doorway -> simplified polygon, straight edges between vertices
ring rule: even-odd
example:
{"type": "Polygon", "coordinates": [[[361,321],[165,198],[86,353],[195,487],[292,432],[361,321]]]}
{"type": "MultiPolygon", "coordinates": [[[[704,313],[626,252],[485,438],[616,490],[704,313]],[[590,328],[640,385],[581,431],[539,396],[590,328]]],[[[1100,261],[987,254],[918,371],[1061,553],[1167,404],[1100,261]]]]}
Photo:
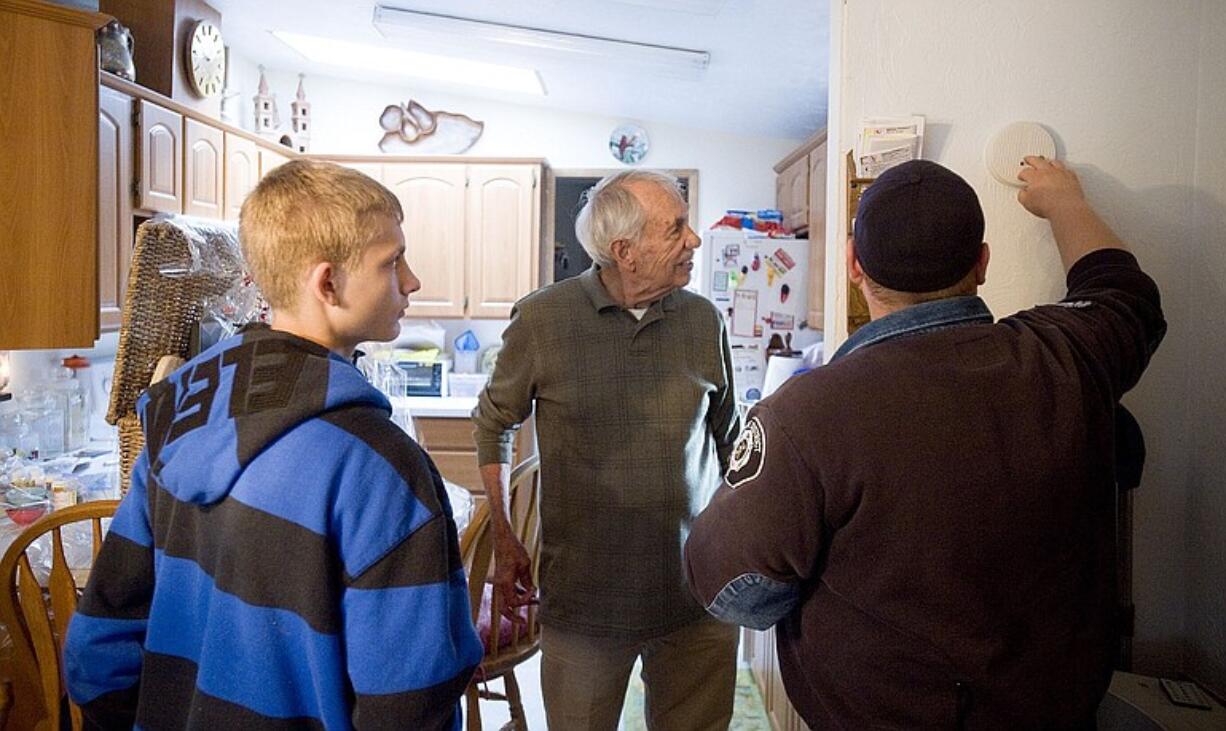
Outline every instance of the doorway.
{"type": "MultiPolygon", "coordinates": [[[[575,233],[575,220],[585,200],[585,193],[599,182],[605,176],[619,172],[625,169],[558,169],[553,171],[554,187],[554,215],[553,282],[561,281],[581,273],[591,266],[592,261],[579,242],[575,233]]],[[[697,231],[697,197],[698,171],[691,169],[680,170],[663,169],[659,171],[676,177],[683,197],[689,206],[690,227],[697,231]]]]}

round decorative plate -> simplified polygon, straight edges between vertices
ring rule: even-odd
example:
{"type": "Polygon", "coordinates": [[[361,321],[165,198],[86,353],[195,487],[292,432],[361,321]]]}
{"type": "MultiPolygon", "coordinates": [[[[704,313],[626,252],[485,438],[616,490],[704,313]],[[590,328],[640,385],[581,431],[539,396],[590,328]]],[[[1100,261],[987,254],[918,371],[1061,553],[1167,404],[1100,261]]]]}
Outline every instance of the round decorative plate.
{"type": "Polygon", "coordinates": [[[649,149],[649,140],[646,132],[641,126],[633,124],[623,124],[614,129],[609,138],[609,150],[613,157],[626,164],[634,164],[640,162],[646,155],[649,149]]]}

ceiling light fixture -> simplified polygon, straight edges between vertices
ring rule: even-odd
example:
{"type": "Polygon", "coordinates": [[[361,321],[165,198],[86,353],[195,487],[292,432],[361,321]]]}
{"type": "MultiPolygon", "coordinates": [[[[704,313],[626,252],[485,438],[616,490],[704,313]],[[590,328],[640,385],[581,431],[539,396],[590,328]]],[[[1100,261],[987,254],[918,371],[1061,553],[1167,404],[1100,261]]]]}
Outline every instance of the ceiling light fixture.
{"type": "Polygon", "coordinates": [[[409,35],[419,38],[444,36],[463,44],[479,43],[554,56],[573,61],[587,61],[634,65],[672,71],[679,74],[697,75],[706,70],[711,60],[708,52],[489,22],[408,10],[376,4],[372,24],[386,37],[409,35]]]}
{"type": "Polygon", "coordinates": [[[405,76],[453,84],[460,84],[528,94],[545,95],[544,86],[538,73],[533,69],[488,63],[439,54],[432,54],[281,31],[271,31],[273,35],[310,61],[331,66],[366,69],[388,74],[405,76]]]}

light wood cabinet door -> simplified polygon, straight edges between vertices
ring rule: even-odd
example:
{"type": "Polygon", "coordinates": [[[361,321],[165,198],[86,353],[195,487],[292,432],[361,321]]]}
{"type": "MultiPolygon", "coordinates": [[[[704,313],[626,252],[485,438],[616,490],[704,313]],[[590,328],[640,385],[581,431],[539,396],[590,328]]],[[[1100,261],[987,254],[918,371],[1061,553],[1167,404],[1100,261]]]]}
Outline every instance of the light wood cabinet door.
{"type": "Polygon", "coordinates": [[[239,220],[242,203],[260,179],[259,148],[253,141],[227,132],[224,136],[225,159],[224,170],[224,219],[229,220],[239,220]]]}
{"type": "Polygon", "coordinates": [[[362,173],[377,181],[383,182],[383,164],[373,163],[347,162],[345,163],[337,163],[345,167],[347,167],[362,173]]]}
{"type": "Polygon", "coordinates": [[[260,167],[260,176],[261,178],[276,168],[290,160],[288,156],[266,148],[259,147],[260,167]]]}
{"type": "Polygon", "coordinates": [[[127,95],[102,86],[99,90],[98,125],[99,147],[98,267],[99,287],[99,324],[103,332],[118,329],[131,261],[133,241],[133,222],[132,215],[134,151],[133,144],[133,99],[127,95]]]}
{"type": "Polygon", "coordinates": [[[404,215],[402,227],[406,242],[408,263],[421,282],[421,289],[411,296],[407,317],[463,317],[465,313],[465,263],[467,256],[465,229],[465,195],[466,169],[464,165],[386,164],[382,173],[384,185],[390,189],[400,202],[404,215]]]}
{"type": "Polygon", "coordinates": [[[140,208],[149,211],[171,213],[181,213],[183,209],[182,183],[183,139],[183,120],[180,114],[163,108],[146,100],[141,100],[139,149],[141,162],[140,179],[140,208]]]}
{"type": "Polygon", "coordinates": [[[785,226],[793,230],[800,230],[808,225],[807,213],[809,197],[808,184],[808,174],[809,166],[807,156],[803,156],[786,168],[777,176],[776,185],[777,206],[782,212],[785,226]]]}
{"type": "Polygon", "coordinates": [[[826,198],[827,146],[824,142],[808,154],[808,227],[809,243],[808,304],[807,322],[810,327],[819,330],[824,329],[824,319],[826,252],[826,223],[825,212],[826,198]]]}
{"type": "Polygon", "coordinates": [[[221,130],[188,117],[185,121],[184,137],[185,143],[184,214],[216,219],[223,218],[224,194],[224,134],[221,130]]]}
{"type": "MultiPolygon", "coordinates": [[[[466,488],[476,496],[484,496],[484,488],[478,464],[477,451],[473,435],[474,426],[468,417],[418,417],[413,420],[417,431],[417,441],[429,454],[441,474],[446,480],[466,488]]],[[[512,467],[532,453],[533,448],[526,427],[517,431],[513,444],[512,467]]]]}
{"type": "Polygon", "coordinates": [[[475,318],[508,318],[515,301],[537,288],[537,244],[539,225],[539,194],[537,165],[471,165],[469,169],[467,217],[468,233],[468,316],[475,318]]]}

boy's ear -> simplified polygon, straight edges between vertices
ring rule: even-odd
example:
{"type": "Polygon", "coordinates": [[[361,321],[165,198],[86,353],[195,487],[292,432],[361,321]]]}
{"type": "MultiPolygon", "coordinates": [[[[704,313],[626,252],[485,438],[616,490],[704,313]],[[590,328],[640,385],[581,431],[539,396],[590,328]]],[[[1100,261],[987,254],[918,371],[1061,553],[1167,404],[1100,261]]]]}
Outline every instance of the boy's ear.
{"type": "Polygon", "coordinates": [[[307,274],[307,289],[312,298],[325,305],[334,306],[339,305],[339,289],[341,284],[339,280],[340,270],[330,262],[322,261],[311,266],[307,274]]]}

